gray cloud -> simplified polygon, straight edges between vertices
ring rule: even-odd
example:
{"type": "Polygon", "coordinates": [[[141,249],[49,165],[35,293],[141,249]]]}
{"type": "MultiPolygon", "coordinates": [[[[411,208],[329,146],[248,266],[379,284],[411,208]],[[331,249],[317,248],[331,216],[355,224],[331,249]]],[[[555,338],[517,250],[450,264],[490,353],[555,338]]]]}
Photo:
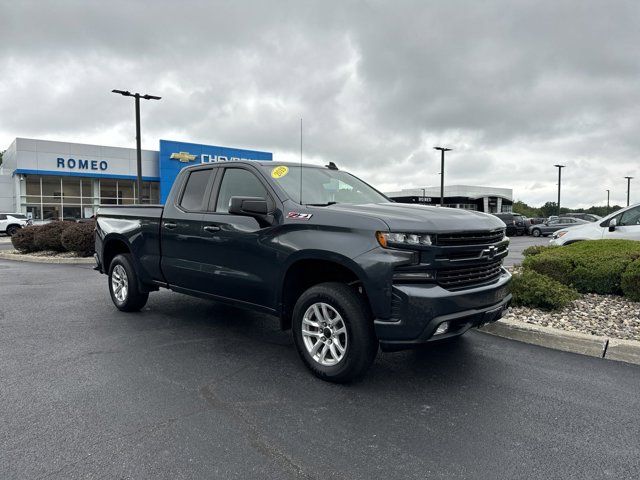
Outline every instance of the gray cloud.
{"type": "Polygon", "coordinates": [[[0,143],[6,146],[15,135],[120,145],[133,144],[133,103],[109,93],[113,87],[160,94],[164,100],[143,104],[143,139],[146,148],[157,148],[158,138],[170,138],[274,151],[277,159],[297,159],[299,118],[304,117],[305,158],[319,162],[333,161],[386,190],[438,184],[439,157],[432,147],[443,142],[456,148],[447,158],[446,182],[513,187],[516,197],[536,204],[555,199],[557,161],[567,165],[563,181],[564,203],[581,207],[603,202],[606,188],[612,188],[613,202],[625,199],[625,174],[639,176],[640,62],[636,52],[640,39],[640,6],[636,1],[424,2],[420,1],[320,2],[118,2],[57,1],[49,3],[0,1],[4,21],[0,33],[0,143]]]}

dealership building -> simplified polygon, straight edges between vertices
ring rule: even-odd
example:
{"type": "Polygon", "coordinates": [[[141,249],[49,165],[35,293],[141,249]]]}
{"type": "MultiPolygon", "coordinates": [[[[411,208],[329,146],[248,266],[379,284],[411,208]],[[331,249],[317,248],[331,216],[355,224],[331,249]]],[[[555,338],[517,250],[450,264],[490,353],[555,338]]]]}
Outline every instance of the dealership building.
{"type": "MultiPolygon", "coordinates": [[[[16,138],[6,150],[0,170],[0,212],[21,212],[36,220],[88,218],[92,216],[100,205],[124,205],[137,203],[137,154],[136,149],[22,138],[16,138]]],[[[142,150],[142,202],[152,204],[164,202],[180,169],[191,164],[238,160],[272,160],[272,153],[166,140],[159,140],[159,150],[142,150]]]]}
{"type": "MultiPolygon", "coordinates": [[[[444,186],[444,206],[490,213],[496,213],[511,212],[513,204],[513,190],[508,188],[459,185],[444,186]]],[[[426,187],[424,188],[414,188],[385,193],[387,196],[398,202],[428,205],[440,205],[440,187],[426,187]]]]}

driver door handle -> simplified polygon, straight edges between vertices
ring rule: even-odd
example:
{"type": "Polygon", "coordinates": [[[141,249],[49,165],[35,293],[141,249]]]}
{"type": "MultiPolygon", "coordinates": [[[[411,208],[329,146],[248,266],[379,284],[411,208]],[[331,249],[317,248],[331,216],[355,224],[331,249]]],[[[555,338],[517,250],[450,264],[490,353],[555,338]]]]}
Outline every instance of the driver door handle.
{"type": "Polygon", "coordinates": [[[216,232],[220,230],[220,227],[215,225],[208,225],[203,227],[204,230],[211,233],[216,232]]]}
{"type": "Polygon", "coordinates": [[[169,222],[164,222],[163,226],[168,229],[173,229],[177,227],[177,224],[169,222]]]}

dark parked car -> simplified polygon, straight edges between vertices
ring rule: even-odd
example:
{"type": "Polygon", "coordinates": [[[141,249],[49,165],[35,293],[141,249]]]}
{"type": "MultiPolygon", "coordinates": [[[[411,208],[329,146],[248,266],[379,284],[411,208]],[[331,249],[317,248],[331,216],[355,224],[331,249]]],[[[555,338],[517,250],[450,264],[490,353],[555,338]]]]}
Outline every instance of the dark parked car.
{"type": "Polygon", "coordinates": [[[530,225],[532,225],[543,224],[546,220],[546,218],[542,217],[536,217],[532,218],[529,218],[530,225]]]}
{"type": "Polygon", "coordinates": [[[570,217],[560,217],[556,219],[549,220],[542,224],[530,226],[530,234],[536,237],[550,235],[556,231],[562,229],[587,223],[591,223],[588,221],[570,217]]]}
{"type": "Polygon", "coordinates": [[[378,348],[396,350],[436,341],[454,339],[472,327],[499,319],[512,299],[509,290],[510,275],[501,265],[509,251],[504,224],[492,215],[455,209],[395,203],[367,184],[331,164],[327,167],[290,165],[271,162],[239,161],[194,166],[183,169],[177,178],[164,206],[105,206],[97,212],[96,247],[97,270],[108,275],[108,286],[113,303],[121,311],[138,311],[146,304],[149,293],[162,287],[190,295],[217,300],[276,315],[284,329],[292,329],[295,345],[305,365],[318,377],[337,382],[348,381],[364,374],[375,358],[378,348]]]}
{"type": "Polygon", "coordinates": [[[495,213],[493,215],[501,219],[505,223],[506,227],[506,233],[508,236],[512,236],[516,235],[519,236],[527,234],[529,229],[530,223],[528,219],[522,215],[517,213],[495,213]]]}

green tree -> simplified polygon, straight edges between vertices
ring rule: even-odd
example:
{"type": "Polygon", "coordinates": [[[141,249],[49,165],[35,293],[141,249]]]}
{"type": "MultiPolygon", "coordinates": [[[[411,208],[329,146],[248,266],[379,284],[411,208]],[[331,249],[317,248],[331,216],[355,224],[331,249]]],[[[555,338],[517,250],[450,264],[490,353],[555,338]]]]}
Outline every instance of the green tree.
{"type": "Polygon", "coordinates": [[[557,215],[557,203],[555,202],[551,202],[547,201],[542,207],[539,207],[543,217],[548,217],[553,215],[557,215]]]}
{"type": "Polygon", "coordinates": [[[523,215],[528,218],[541,217],[541,212],[539,208],[532,207],[520,200],[516,200],[513,204],[512,211],[523,215]]]}
{"type": "Polygon", "coordinates": [[[1,151],[0,154],[0,166],[2,166],[3,160],[3,154],[4,154],[6,150],[5,151],[1,151]]]}

